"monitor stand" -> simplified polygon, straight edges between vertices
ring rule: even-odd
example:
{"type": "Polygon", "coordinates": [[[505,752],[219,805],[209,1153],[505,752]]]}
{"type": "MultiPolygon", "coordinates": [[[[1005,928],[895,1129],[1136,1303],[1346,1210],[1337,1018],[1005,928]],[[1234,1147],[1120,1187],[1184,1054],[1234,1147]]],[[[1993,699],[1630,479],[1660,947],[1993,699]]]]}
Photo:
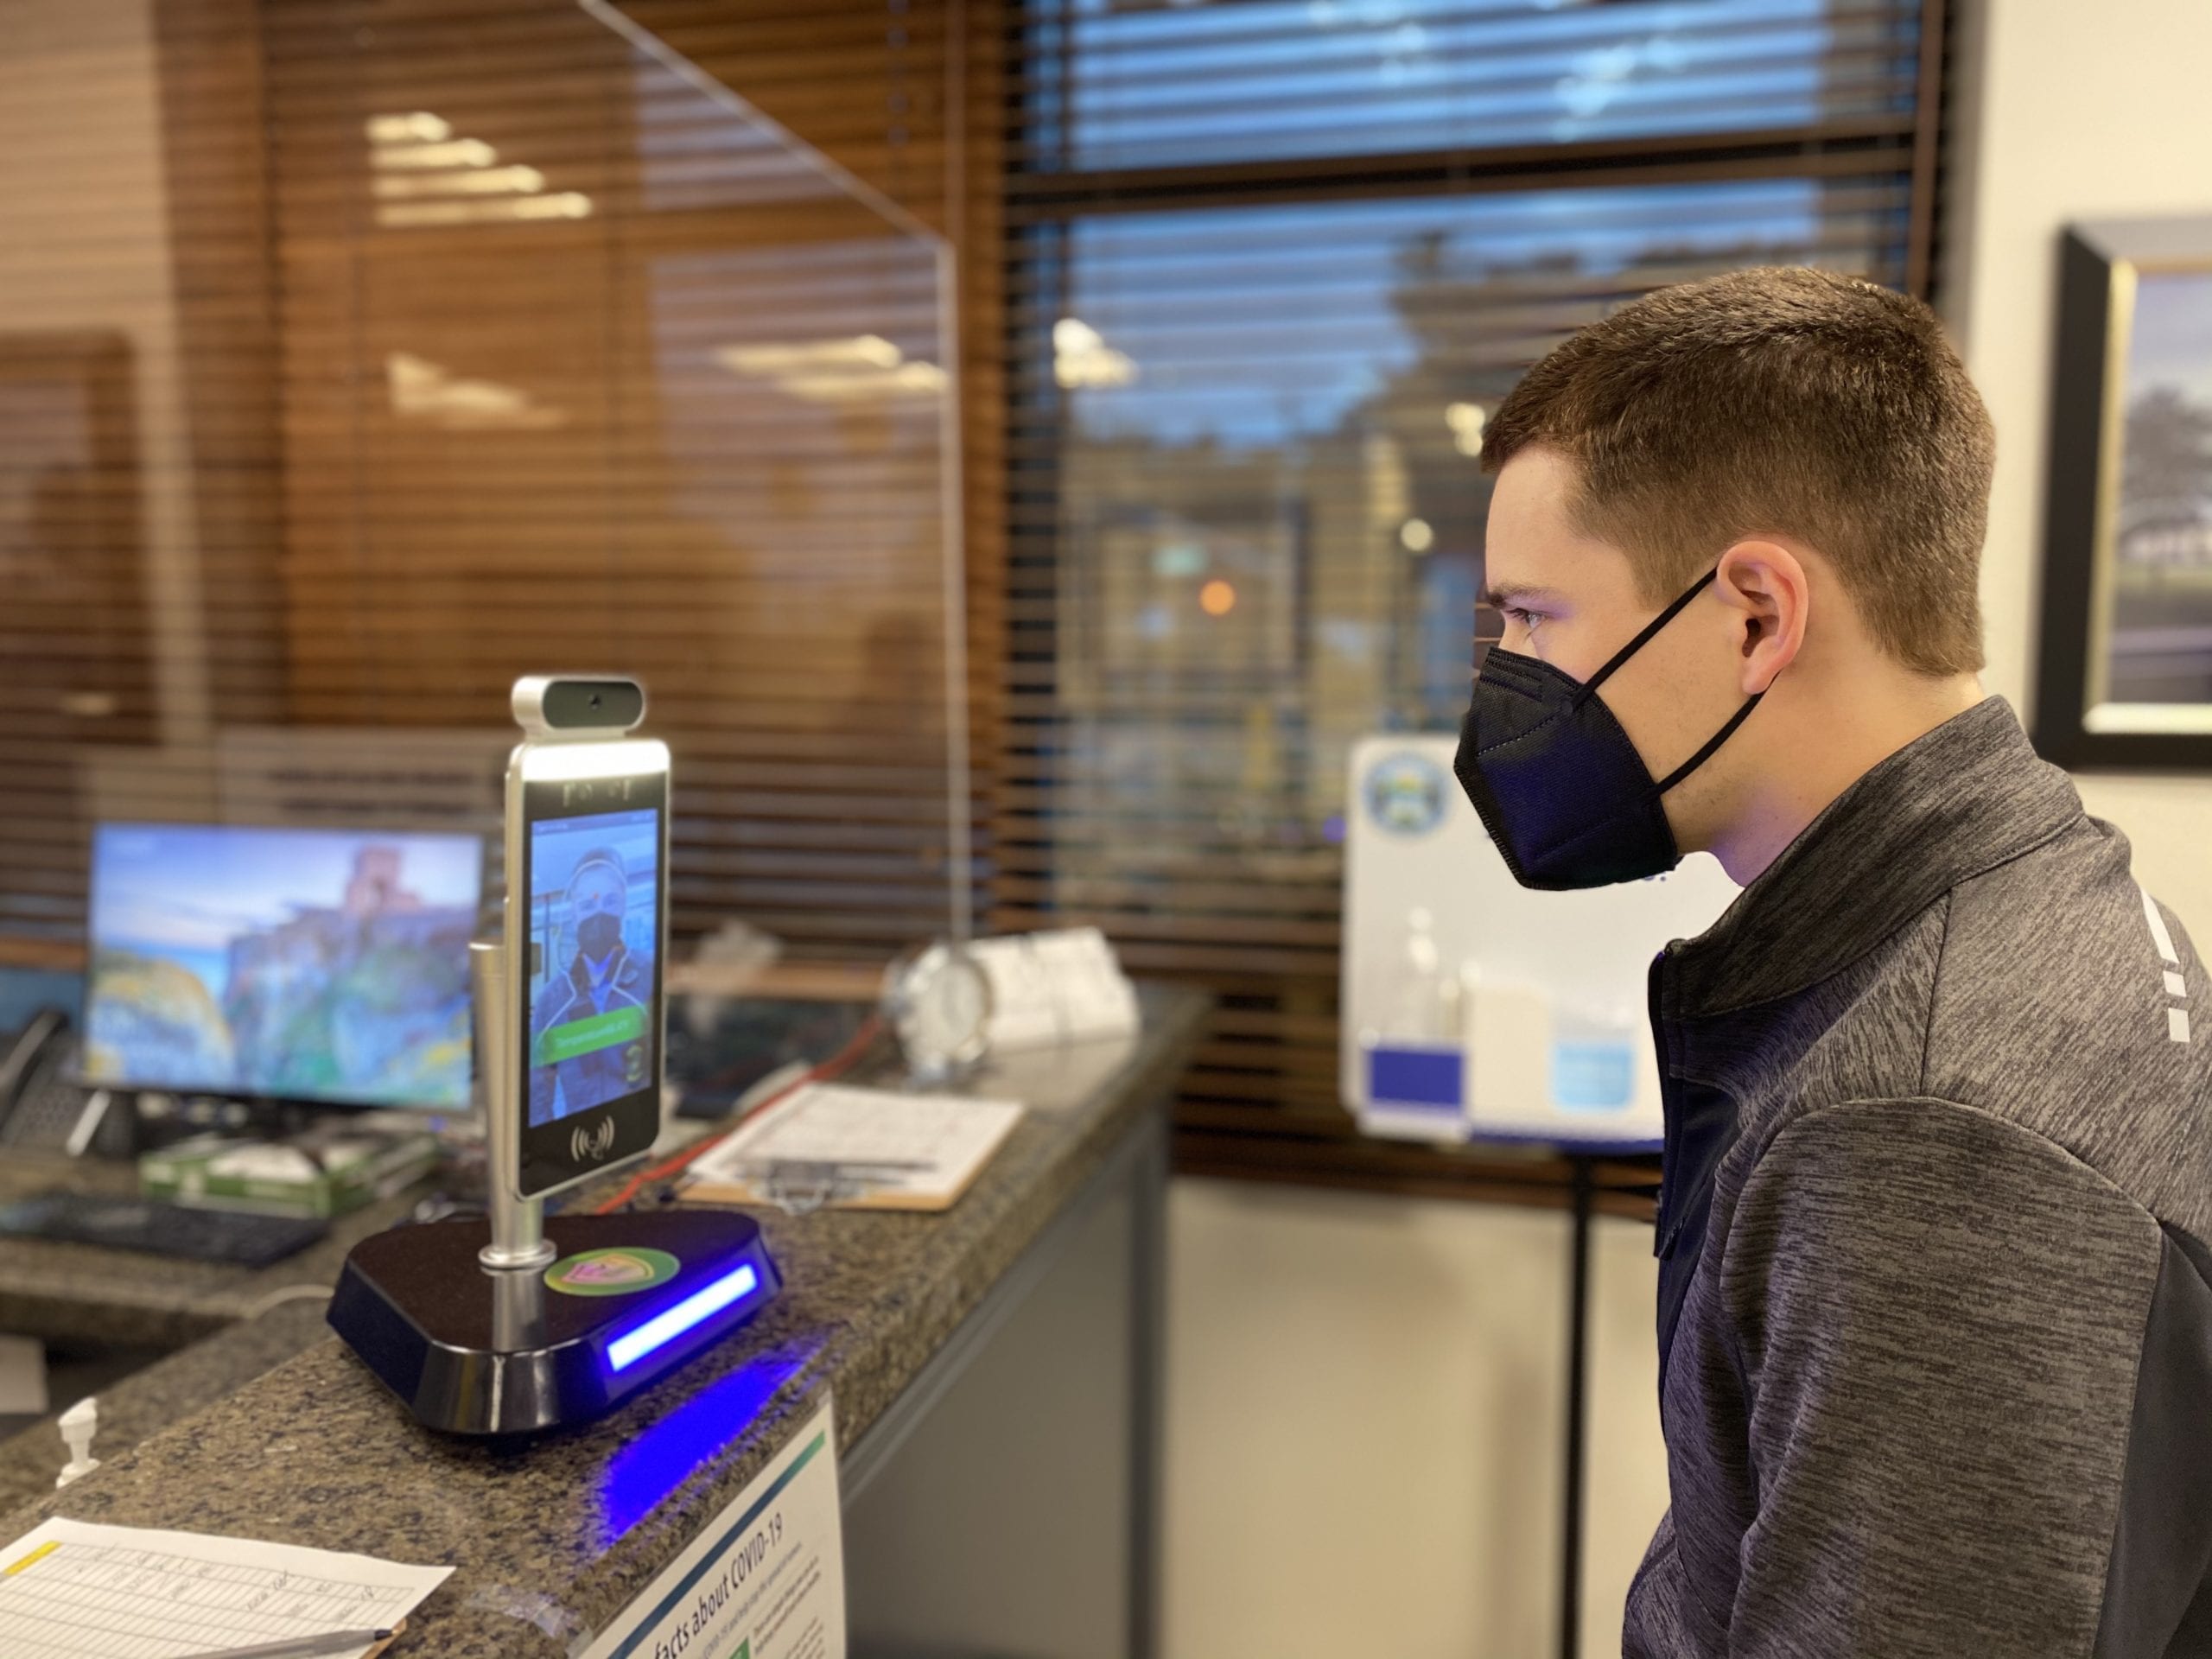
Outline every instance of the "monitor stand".
{"type": "MultiPolygon", "coordinates": [[[[546,1221],[541,1200],[517,1198],[514,1161],[502,1154],[518,1137],[490,1135],[489,1217],[403,1226],[361,1241],[348,1256],[327,1314],[330,1325],[423,1425],[465,1435],[508,1435],[549,1429],[594,1418],[641,1386],[675,1370],[753,1316],[779,1293],[782,1281],[755,1221],[736,1211],[657,1209],[636,1213],[563,1215],[546,1221]]],[[[472,944],[478,1044],[488,1111],[520,1109],[505,1034],[503,947],[472,944]]]]}
{"type": "MultiPolygon", "coordinates": [[[[271,1096],[236,1096],[195,1090],[175,1090],[149,1087],[124,1097],[125,1091],[116,1091],[118,1110],[126,1109],[134,1123],[137,1150],[150,1150],[199,1135],[212,1135],[274,1143],[289,1141],[318,1128],[349,1122],[361,1116],[358,1109],[311,1101],[271,1096]]],[[[422,1113],[426,1126],[435,1114],[422,1113]]]]}

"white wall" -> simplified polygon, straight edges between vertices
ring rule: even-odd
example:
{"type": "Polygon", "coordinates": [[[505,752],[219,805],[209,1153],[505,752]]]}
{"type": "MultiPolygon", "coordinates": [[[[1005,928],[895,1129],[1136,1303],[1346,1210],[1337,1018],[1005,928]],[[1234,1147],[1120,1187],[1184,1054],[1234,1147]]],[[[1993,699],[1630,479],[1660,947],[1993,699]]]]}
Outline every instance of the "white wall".
{"type": "MultiPolygon", "coordinates": [[[[1569,1229],[1559,1212],[1181,1180],[1172,1193],[1166,1643],[1168,1659],[1321,1659],[1353,1652],[1403,1659],[1519,1658],[1554,1650],[1569,1229]]],[[[1652,1330],[1656,1279],[1649,1226],[1601,1220],[1594,1251],[1583,1653],[1617,1656],[1626,1586],[1666,1500],[1652,1330]]]]}
{"type": "MultiPolygon", "coordinates": [[[[2034,652],[2058,232],[2069,219],[2212,212],[2212,103],[2205,78],[2212,60],[2212,3],[2194,0],[1981,0],[1967,31],[1973,72],[1961,112],[1960,198],[1966,210],[1955,224],[1950,308],[1972,372],[1992,410],[2000,445],[1982,588],[1990,655],[1988,683],[2024,710],[2034,652]]],[[[2212,781],[2093,777],[2082,781],[2089,810],[2118,823],[2134,841],[2138,875],[2181,915],[2201,944],[2212,944],[2212,781]]]]}

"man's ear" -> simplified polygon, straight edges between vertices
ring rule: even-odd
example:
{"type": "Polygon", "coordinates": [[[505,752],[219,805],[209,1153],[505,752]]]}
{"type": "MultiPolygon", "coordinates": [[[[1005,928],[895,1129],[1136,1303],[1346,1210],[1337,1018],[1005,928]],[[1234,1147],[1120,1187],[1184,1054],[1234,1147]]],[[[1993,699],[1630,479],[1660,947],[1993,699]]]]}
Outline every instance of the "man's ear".
{"type": "Polygon", "coordinates": [[[1803,563],[1787,548],[1771,540],[1745,539],[1732,544],[1719,560],[1714,588],[1721,601],[1736,613],[1732,625],[1740,656],[1740,690],[1747,696],[1764,692],[1777,675],[1795,660],[1802,648],[1808,617],[1810,586],[1803,563]]]}

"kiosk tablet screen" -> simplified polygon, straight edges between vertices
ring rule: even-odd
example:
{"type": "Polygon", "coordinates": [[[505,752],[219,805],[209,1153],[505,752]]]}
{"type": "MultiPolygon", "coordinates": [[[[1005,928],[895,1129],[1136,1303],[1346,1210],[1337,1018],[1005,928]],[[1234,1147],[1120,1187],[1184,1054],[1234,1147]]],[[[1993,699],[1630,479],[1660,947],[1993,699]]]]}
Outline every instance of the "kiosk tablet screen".
{"type": "Polygon", "coordinates": [[[528,1122],[535,1128],[649,1089],[658,1077],[659,918],[660,809],[649,808],[532,820],[529,827],[531,980],[528,1122]]]}

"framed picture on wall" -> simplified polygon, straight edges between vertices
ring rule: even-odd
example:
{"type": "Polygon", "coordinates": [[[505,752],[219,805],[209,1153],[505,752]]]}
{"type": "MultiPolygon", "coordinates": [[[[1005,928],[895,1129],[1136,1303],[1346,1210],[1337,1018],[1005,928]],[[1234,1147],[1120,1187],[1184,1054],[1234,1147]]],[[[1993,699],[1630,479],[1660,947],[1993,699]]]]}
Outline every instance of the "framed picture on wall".
{"type": "Polygon", "coordinates": [[[2034,738],[2046,757],[2068,766],[2212,768],[2212,217],[2075,225],[2063,238],[2034,738]]]}

